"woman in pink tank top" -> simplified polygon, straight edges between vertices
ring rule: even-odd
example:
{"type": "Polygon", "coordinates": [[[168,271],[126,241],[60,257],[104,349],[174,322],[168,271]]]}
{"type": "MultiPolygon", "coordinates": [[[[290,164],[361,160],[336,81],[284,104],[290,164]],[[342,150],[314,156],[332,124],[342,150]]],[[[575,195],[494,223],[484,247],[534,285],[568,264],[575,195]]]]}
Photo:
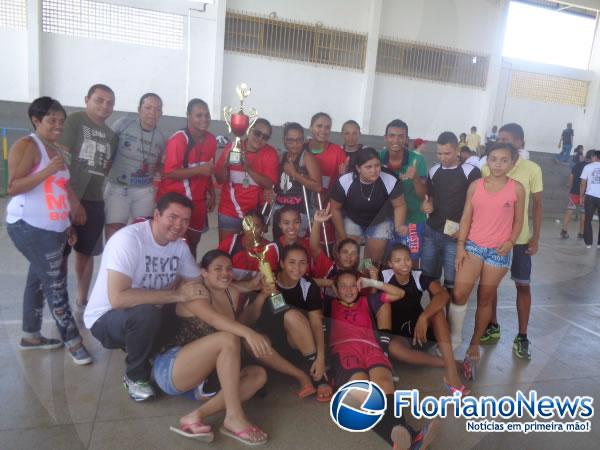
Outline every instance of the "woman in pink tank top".
{"type": "Polygon", "coordinates": [[[465,377],[473,378],[474,362],[480,359],[479,340],[491,318],[491,306],[498,286],[511,264],[511,250],[523,226],[525,192],[523,186],[517,181],[510,179],[507,175],[514,165],[518,156],[517,150],[508,143],[496,143],[489,149],[487,163],[490,169],[490,175],[471,184],[468,190],[458,235],[456,259],[456,274],[453,303],[450,307],[448,317],[450,323],[453,346],[457,347],[461,343],[462,326],[469,297],[475,284],[479,278],[478,301],[475,328],[465,359],[465,377]]]}

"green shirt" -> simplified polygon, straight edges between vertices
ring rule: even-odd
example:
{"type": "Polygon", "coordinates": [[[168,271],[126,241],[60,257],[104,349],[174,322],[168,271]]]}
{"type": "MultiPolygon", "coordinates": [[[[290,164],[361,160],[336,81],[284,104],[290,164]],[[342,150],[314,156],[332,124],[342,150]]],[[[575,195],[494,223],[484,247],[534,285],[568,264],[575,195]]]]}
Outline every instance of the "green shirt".
{"type": "Polygon", "coordinates": [[[106,125],[98,126],[89,119],[86,113],[82,111],[69,115],[66,120],[64,130],[60,142],[69,149],[70,155],[68,159],[70,174],[70,184],[78,198],[90,201],[102,201],[104,180],[108,170],[109,163],[117,146],[118,139],[113,131],[106,125]]]}
{"type": "MultiPolygon", "coordinates": [[[[380,160],[384,166],[398,177],[401,174],[405,174],[408,168],[414,164],[416,169],[417,175],[423,178],[427,178],[427,166],[423,156],[413,151],[405,150],[403,164],[399,170],[393,170],[388,168],[389,156],[389,151],[385,149],[378,152],[380,160]]],[[[417,196],[414,185],[413,180],[403,180],[404,195],[407,206],[407,212],[406,223],[425,223],[427,219],[426,214],[421,211],[421,207],[422,199],[417,196]]]]}

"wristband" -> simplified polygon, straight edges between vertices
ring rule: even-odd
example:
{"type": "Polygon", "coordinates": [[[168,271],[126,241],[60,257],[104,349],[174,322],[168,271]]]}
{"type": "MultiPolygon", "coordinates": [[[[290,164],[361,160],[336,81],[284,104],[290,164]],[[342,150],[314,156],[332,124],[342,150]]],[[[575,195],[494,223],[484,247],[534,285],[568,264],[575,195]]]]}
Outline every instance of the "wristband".
{"type": "Polygon", "coordinates": [[[383,303],[388,304],[392,302],[391,296],[384,292],[380,296],[380,301],[383,303]]]}

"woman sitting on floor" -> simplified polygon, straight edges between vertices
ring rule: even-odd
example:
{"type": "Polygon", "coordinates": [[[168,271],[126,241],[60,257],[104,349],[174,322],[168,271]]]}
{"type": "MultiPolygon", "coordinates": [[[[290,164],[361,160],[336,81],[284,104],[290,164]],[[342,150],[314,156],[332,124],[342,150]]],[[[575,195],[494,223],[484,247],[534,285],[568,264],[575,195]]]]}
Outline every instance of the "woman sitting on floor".
{"type": "Polygon", "coordinates": [[[232,269],[230,256],[216,249],[205,254],[201,262],[201,272],[205,288],[199,298],[190,302],[177,304],[158,356],[154,360],[153,377],[160,388],[168,395],[183,395],[200,400],[206,400],[200,407],[180,418],[180,426],[171,430],[186,437],[209,442],[215,438],[210,426],[204,422],[206,418],[225,409],[225,419],[220,429],[221,433],[249,445],[257,445],[267,442],[267,434],[249,421],[242,408],[242,402],[249,400],[264,386],[267,378],[265,370],[257,365],[241,367],[241,341],[250,348],[255,357],[259,358],[272,354],[271,345],[261,334],[235,320],[239,312],[238,291],[232,284],[232,269]]]}

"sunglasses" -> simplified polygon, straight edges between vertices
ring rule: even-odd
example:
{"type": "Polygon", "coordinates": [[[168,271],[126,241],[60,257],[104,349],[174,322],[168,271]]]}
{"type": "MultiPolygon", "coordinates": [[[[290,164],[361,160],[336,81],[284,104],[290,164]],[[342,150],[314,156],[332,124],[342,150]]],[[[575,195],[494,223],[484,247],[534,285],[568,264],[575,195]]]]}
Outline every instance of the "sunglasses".
{"type": "Polygon", "coordinates": [[[253,136],[254,136],[265,141],[267,141],[269,140],[271,136],[270,134],[266,134],[257,129],[253,129],[252,132],[253,136]]]}

